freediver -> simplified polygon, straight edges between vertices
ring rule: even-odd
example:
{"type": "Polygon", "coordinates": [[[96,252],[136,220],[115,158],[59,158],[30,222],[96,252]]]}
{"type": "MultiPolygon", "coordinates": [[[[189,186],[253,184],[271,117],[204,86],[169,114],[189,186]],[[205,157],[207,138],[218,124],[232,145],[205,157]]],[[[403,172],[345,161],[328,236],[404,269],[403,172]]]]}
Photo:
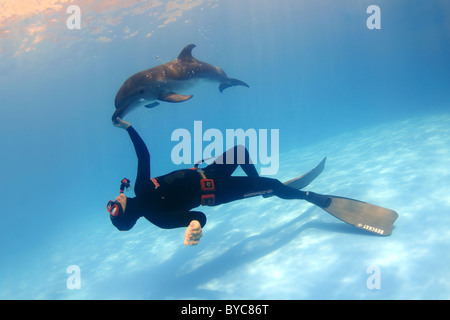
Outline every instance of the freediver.
{"type": "Polygon", "coordinates": [[[248,150],[242,146],[235,146],[216,158],[214,162],[201,170],[196,164],[194,168],[174,171],[168,174],[151,178],[150,159],[150,154],[144,142],[137,132],[129,123],[117,117],[113,123],[115,127],[125,129],[128,133],[134,146],[138,160],[136,180],[134,186],[135,197],[126,197],[122,190],[129,185],[129,179],[123,179],[120,188],[120,193],[115,199],[108,202],[107,207],[112,223],[118,230],[125,231],[130,230],[140,217],[144,217],[150,222],[160,228],[167,229],[186,227],[184,245],[197,245],[202,235],[202,229],[205,225],[207,220],[204,213],[191,210],[201,205],[208,206],[216,206],[234,201],[256,196],[263,196],[274,195],[284,199],[307,199],[308,193],[286,185],[276,179],[260,177],[249,156],[248,150]],[[247,176],[231,176],[239,165],[247,176]],[[242,152],[245,156],[245,161],[241,160],[242,152]],[[238,155],[240,160],[238,165],[238,155]]]}

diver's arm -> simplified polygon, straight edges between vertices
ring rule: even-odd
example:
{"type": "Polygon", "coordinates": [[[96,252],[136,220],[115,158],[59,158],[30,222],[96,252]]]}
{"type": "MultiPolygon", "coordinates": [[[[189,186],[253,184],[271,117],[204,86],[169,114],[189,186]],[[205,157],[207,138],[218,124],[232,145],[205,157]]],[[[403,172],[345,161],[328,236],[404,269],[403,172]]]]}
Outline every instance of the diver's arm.
{"type": "Polygon", "coordinates": [[[179,211],[165,211],[164,213],[152,216],[145,216],[149,221],[158,227],[164,229],[172,229],[186,227],[194,220],[198,221],[202,228],[206,223],[207,219],[204,213],[197,211],[186,211],[183,210],[179,211]]]}
{"type": "Polygon", "coordinates": [[[136,181],[136,186],[142,184],[148,183],[151,176],[150,165],[150,155],[148,150],[144,142],[135,129],[127,122],[117,117],[114,123],[113,121],[113,125],[120,128],[125,129],[128,133],[133,143],[138,160],[138,167],[136,181]]]}
{"type": "Polygon", "coordinates": [[[171,229],[183,227],[186,227],[184,242],[185,245],[196,245],[199,241],[202,236],[202,228],[206,223],[207,219],[204,213],[197,211],[167,211],[160,215],[155,216],[151,217],[145,217],[151,222],[155,225],[161,228],[166,229],[171,229]]]}
{"type": "Polygon", "coordinates": [[[138,160],[138,177],[142,176],[143,178],[150,179],[150,155],[148,150],[144,142],[135,129],[130,125],[126,130],[127,130],[134,146],[138,160]]]}
{"type": "Polygon", "coordinates": [[[150,155],[148,150],[143,140],[132,126],[129,126],[126,130],[127,130],[134,146],[138,160],[137,168],[137,172],[134,189],[136,196],[140,196],[145,195],[145,191],[151,183],[150,159],[150,155]]]}

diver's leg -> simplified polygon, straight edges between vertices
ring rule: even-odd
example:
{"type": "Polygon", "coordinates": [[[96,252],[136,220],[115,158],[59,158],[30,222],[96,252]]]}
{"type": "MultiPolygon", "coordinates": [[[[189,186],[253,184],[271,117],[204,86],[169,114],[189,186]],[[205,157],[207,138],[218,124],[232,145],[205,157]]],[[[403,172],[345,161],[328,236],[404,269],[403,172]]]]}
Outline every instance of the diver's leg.
{"type": "Polygon", "coordinates": [[[305,199],[305,192],[292,188],[283,184],[279,180],[265,177],[249,178],[251,177],[230,177],[226,179],[219,179],[215,180],[216,189],[215,193],[216,197],[216,204],[220,204],[256,196],[271,194],[283,199],[305,199]]]}
{"type": "Polygon", "coordinates": [[[244,172],[248,177],[260,177],[255,167],[250,158],[248,150],[242,145],[238,145],[228,150],[217,158],[213,163],[204,169],[206,175],[213,177],[230,177],[239,165],[240,165],[244,172]]]}

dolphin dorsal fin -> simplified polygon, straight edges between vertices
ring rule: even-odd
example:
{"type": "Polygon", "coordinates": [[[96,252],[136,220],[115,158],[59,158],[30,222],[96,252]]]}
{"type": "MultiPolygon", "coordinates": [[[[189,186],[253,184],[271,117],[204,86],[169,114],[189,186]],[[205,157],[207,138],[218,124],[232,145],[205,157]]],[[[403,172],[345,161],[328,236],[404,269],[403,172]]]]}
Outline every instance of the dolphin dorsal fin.
{"type": "Polygon", "coordinates": [[[196,47],[196,45],[194,44],[189,44],[182,50],[177,59],[181,61],[185,60],[189,60],[194,59],[192,56],[192,49],[196,47]]]}

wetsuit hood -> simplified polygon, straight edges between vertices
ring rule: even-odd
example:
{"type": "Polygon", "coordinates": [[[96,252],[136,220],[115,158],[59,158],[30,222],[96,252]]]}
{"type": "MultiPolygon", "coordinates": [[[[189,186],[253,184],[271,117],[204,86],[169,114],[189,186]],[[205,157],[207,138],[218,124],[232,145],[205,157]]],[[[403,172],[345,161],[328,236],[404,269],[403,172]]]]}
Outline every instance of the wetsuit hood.
{"type": "Polygon", "coordinates": [[[141,216],[141,214],[139,214],[140,210],[138,209],[140,208],[138,200],[135,198],[127,197],[126,208],[124,212],[124,214],[129,216],[133,216],[138,215],[136,216],[141,216]]]}

